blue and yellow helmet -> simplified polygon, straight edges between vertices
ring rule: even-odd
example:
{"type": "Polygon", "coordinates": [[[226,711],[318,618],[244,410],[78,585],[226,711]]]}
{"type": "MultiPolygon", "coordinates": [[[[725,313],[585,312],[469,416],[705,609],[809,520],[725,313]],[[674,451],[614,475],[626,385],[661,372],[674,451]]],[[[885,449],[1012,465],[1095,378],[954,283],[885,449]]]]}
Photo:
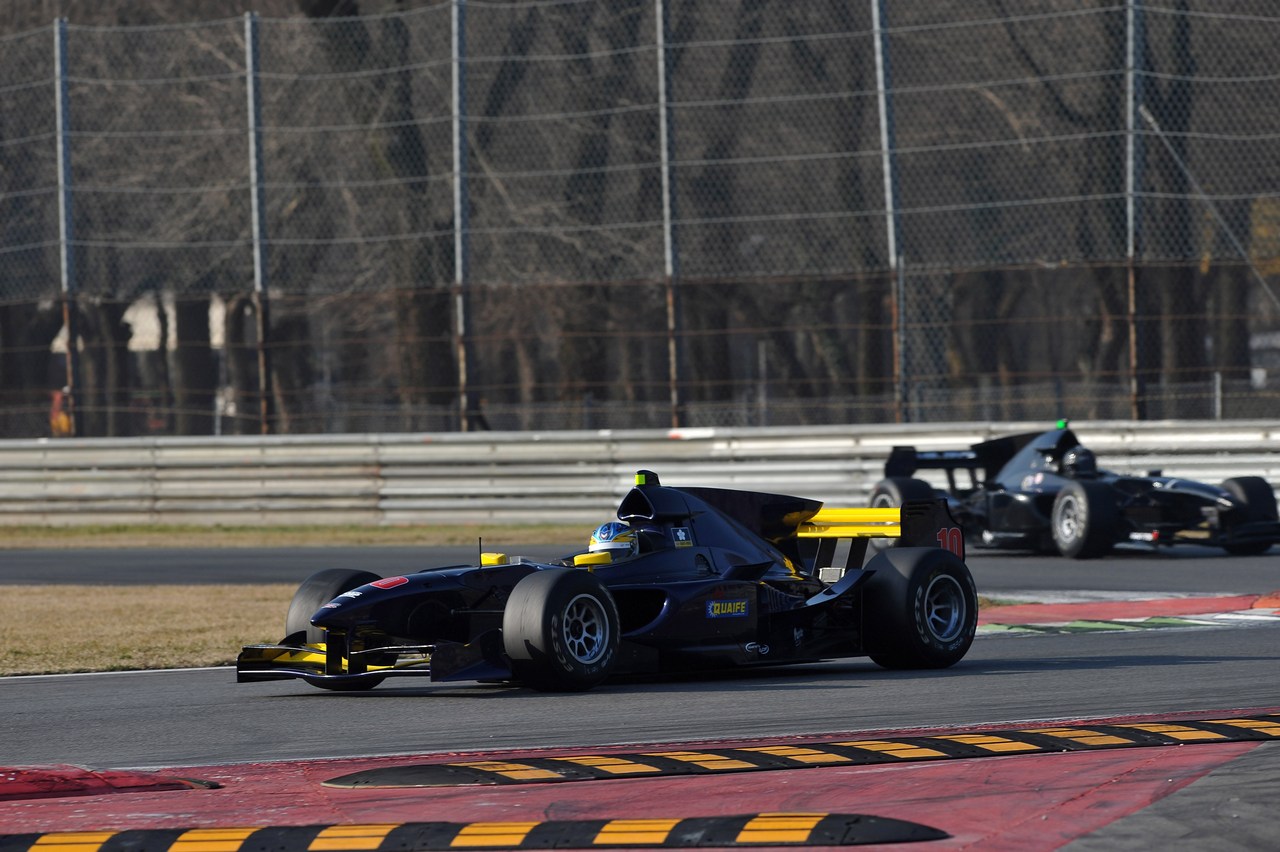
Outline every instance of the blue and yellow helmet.
{"type": "Polygon", "coordinates": [[[614,559],[636,554],[638,550],[638,542],[636,534],[627,524],[616,521],[603,523],[593,531],[591,535],[588,548],[590,552],[610,552],[614,559]]]}

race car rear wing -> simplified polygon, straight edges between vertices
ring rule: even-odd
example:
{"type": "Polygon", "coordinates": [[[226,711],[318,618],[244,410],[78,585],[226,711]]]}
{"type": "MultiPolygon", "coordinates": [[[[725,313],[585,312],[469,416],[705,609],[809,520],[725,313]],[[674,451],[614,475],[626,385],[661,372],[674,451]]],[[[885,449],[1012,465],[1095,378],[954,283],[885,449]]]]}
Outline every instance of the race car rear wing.
{"type": "Polygon", "coordinates": [[[944,472],[950,492],[970,491],[977,488],[992,472],[990,463],[979,457],[978,453],[972,450],[962,451],[920,451],[910,446],[894,446],[885,462],[884,472],[885,478],[901,478],[914,477],[918,470],[939,470],[944,472]],[[957,483],[957,470],[969,472],[969,483],[957,483]]]}
{"type": "Polygon", "coordinates": [[[800,539],[802,559],[811,573],[821,576],[824,569],[846,570],[861,567],[866,557],[869,542],[873,539],[896,539],[894,545],[911,547],[941,547],[950,550],[963,560],[965,556],[964,535],[960,525],[952,516],[945,500],[909,501],[899,508],[824,508],[797,527],[796,536],[800,539]],[[838,557],[844,549],[843,558],[838,557]]]}
{"type": "Polygon", "coordinates": [[[992,478],[1023,448],[1034,441],[1045,442],[1037,445],[1036,449],[1057,459],[1069,448],[1079,444],[1079,440],[1070,429],[1066,428],[1065,421],[1055,430],[1008,435],[973,444],[967,450],[921,451],[912,446],[894,446],[885,462],[884,473],[885,478],[901,478],[914,477],[919,470],[939,470],[944,471],[951,493],[965,493],[973,491],[992,478]],[[970,482],[966,485],[957,483],[956,471],[968,471],[970,482]]]}

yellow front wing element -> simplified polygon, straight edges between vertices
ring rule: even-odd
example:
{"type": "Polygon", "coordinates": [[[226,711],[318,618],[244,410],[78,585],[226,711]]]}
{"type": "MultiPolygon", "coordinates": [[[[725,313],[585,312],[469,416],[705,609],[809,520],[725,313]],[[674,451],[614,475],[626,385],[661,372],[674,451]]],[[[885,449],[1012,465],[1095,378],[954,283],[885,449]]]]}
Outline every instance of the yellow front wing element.
{"type": "MultiPolygon", "coordinates": [[[[249,661],[262,663],[269,662],[276,668],[314,669],[318,675],[324,673],[326,658],[326,644],[316,643],[297,648],[273,645],[247,646],[241,652],[241,662],[249,661]]],[[[394,665],[368,665],[367,672],[373,672],[409,668],[429,663],[429,655],[416,655],[399,660],[394,665]]],[[[345,656],[342,661],[343,672],[349,670],[349,661],[345,656]]]]}
{"type": "Polygon", "coordinates": [[[325,664],[326,654],[324,643],[316,645],[308,645],[301,649],[294,649],[281,646],[263,646],[254,648],[258,660],[269,661],[286,666],[316,667],[322,672],[325,664]]]}
{"type": "Polygon", "coordinates": [[[901,509],[897,507],[880,508],[825,508],[797,527],[797,535],[801,538],[897,538],[901,536],[901,509]]]}

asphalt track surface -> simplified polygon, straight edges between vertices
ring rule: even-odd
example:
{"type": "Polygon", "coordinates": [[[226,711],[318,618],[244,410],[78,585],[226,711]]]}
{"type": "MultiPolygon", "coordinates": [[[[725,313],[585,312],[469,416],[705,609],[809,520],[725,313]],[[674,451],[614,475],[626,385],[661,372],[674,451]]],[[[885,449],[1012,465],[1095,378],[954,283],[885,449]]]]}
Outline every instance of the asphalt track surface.
{"type": "MultiPolygon", "coordinates": [[[[481,755],[738,742],[797,743],[828,735],[887,736],[1085,720],[1223,718],[1249,712],[1280,712],[1280,623],[1240,616],[1197,627],[981,635],[962,664],[942,672],[886,672],[860,659],[714,677],[616,682],[575,697],[546,695],[499,685],[392,682],[361,695],[331,693],[288,682],[237,685],[227,669],[0,679],[0,766],[59,764],[166,772],[218,780],[224,789],[0,802],[0,832],[39,831],[142,824],[203,824],[198,801],[232,802],[235,815],[297,824],[299,806],[320,822],[405,821],[443,812],[465,819],[547,819],[601,812],[635,817],[805,810],[876,814],[942,828],[951,838],[914,845],[942,848],[1249,849],[1275,846],[1274,804],[1280,791],[1280,742],[1207,744],[1075,754],[1011,756],[886,767],[830,768],[707,778],[596,782],[515,790],[464,788],[319,796],[319,780],[370,765],[370,755],[396,763],[481,755]]],[[[1207,550],[1152,553],[1128,551],[1091,563],[977,551],[968,558],[982,593],[996,597],[1108,602],[1192,597],[1263,594],[1280,589],[1280,554],[1230,559],[1207,550]]],[[[373,549],[312,551],[0,551],[0,583],[293,582],[320,568],[344,564],[389,574],[468,559],[471,550],[373,549]]],[[[551,555],[555,549],[511,549],[529,556],[551,555]]]]}

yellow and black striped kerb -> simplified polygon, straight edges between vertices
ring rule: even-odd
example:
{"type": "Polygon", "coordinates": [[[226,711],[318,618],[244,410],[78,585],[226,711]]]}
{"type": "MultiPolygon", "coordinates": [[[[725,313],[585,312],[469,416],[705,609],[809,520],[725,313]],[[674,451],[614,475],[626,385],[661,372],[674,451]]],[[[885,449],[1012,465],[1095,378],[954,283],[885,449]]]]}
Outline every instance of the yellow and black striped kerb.
{"type": "Polygon", "coordinates": [[[1056,726],[1013,730],[963,732],[884,739],[844,740],[796,745],[772,745],[719,749],[532,758],[503,761],[493,760],[399,766],[367,770],[324,781],[324,785],[338,787],[412,787],[519,784],[789,769],[837,765],[853,766],[926,760],[1200,743],[1280,739],[1280,715],[1261,715],[1242,718],[1056,726]]]}
{"type": "Polygon", "coordinates": [[[949,836],[943,831],[908,821],[864,815],[815,813],[765,813],[752,815],[698,818],[456,823],[439,822],[330,826],[147,830],[111,832],[75,832],[0,836],[0,852],[355,852],[427,852],[431,850],[660,848],[665,849],[697,848],[841,846],[938,840],[949,836]]]}

